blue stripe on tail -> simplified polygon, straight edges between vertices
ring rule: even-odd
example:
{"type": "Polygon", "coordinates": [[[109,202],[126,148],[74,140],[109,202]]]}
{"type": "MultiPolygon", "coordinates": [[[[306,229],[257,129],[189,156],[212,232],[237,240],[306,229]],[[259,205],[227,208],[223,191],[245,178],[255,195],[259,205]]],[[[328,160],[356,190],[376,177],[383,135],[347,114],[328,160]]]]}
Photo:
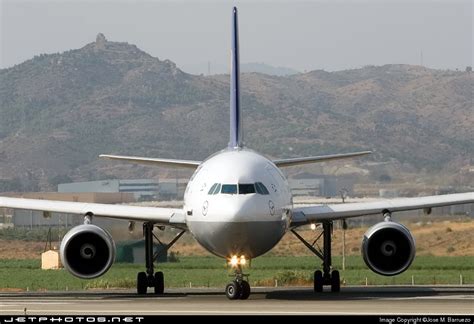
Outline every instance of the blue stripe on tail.
{"type": "Polygon", "coordinates": [[[237,8],[234,6],[232,17],[232,38],[231,51],[230,94],[230,136],[229,147],[234,148],[238,148],[243,146],[243,142],[242,125],[240,109],[240,97],[239,74],[239,51],[238,28],[238,17],[237,8]]]}

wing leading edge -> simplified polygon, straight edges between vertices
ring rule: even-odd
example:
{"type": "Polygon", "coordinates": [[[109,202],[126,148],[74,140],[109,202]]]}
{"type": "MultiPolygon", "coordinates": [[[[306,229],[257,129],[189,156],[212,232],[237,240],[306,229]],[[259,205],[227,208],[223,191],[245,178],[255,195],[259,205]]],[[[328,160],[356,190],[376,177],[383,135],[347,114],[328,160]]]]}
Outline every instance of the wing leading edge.
{"type": "Polygon", "coordinates": [[[16,209],[22,209],[75,214],[84,215],[89,214],[93,214],[94,216],[136,221],[149,221],[160,224],[179,225],[184,225],[184,214],[181,209],[163,208],[117,205],[92,203],[70,202],[47,200],[1,197],[0,197],[0,207],[16,209]]]}
{"type": "Polygon", "coordinates": [[[291,226],[294,227],[307,224],[314,222],[318,222],[349,218],[361,216],[378,214],[382,215],[386,211],[392,212],[413,210],[420,209],[470,203],[474,203],[474,192],[444,195],[420,197],[391,199],[369,202],[320,205],[304,207],[300,207],[292,209],[292,217],[291,226]]]}
{"type": "Polygon", "coordinates": [[[152,158],[144,157],[124,156],[114,155],[102,154],[98,157],[105,158],[115,160],[119,160],[133,163],[149,165],[156,165],[168,167],[180,167],[185,168],[196,169],[203,161],[184,160],[174,159],[152,158]]]}
{"type": "Polygon", "coordinates": [[[273,162],[276,166],[281,167],[286,167],[305,164],[313,163],[330,161],[331,160],[351,158],[367,155],[373,153],[370,151],[363,151],[361,152],[355,152],[351,153],[337,154],[318,156],[303,157],[299,158],[294,158],[274,160],[273,162]]]}

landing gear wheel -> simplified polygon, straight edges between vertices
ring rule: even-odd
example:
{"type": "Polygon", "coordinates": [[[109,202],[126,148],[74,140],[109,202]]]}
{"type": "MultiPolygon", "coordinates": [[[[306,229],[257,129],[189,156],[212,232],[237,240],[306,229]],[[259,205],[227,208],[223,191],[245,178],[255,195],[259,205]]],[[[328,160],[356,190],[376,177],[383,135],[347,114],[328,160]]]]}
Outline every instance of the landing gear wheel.
{"type": "Polygon", "coordinates": [[[159,271],[160,272],[156,272],[154,276],[154,291],[156,295],[160,295],[163,294],[164,290],[164,277],[163,272],[159,271]]]}
{"type": "Polygon", "coordinates": [[[251,289],[249,283],[246,281],[242,281],[240,284],[241,289],[241,293],[239,298],[242,300],[245,300],[249,298],[251,291],[251,289]]]}
{"type": "Polygon", "coordinates": [[[340,278],[339,271],[335,270],[333,270],[331,276],[331,291],[334,292],[340,292],[340,278]]]}
{"type": "Polygon", "coordinates": [[[147,292],[148,285],[148,281],[147,274],[144,272],[139,272],[137,276],[137,293],[141,295],[146,294],[147,292]]]}
{"type": "Polygon", "coordinates": [[[314,272],[314,292],[322,292],[323,290],[323,276],[321,271],[319,270],[318,270],[314,272]]]}
{"type": "Polygon", "coordinates": [[[228,299],[233,300],[239,299],[242,293],[242,289],[240,285],[235,281],[233,281],[226,286],[225,292],[228,299]]]}

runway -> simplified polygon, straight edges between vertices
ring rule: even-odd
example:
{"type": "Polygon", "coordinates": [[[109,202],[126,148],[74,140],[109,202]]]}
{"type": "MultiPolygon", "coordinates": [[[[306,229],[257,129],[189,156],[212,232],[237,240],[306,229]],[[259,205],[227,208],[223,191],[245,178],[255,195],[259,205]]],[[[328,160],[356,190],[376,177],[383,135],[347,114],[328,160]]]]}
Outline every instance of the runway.
{"type": "Polygon", "coordinates": [[[253,288],[249,300],[228,301],[221,289],[167,289],[162,296],[147,295],[139,296],[133,291],[119,291],[109,290],[103,291],[59,292],[0,292],[0,315],[148,315],[171,315],[175,314],[192,315],[221,315],[225,314],[254,315],[268,314],[281,315],[407,315],[472,315],[474,311],[474,286],[452,287],[413,287],[345,287],[337,294],[328,292],[316,294],[309,288],[253,288]]]}

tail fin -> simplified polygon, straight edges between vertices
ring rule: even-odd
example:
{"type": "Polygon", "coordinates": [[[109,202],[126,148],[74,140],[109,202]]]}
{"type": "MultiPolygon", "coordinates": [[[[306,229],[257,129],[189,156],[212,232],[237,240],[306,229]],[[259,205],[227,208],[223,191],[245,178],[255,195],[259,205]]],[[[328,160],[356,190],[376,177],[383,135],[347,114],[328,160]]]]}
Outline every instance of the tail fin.
{"type": "Polygon", "coordinates": [[[231,51],[230,94],[230,135],[229,148],[239,148],[243,146],[243,142],[242,123],[240,109],[240,96],[239,73],[239,50],[238,27],[238,17],[237,8],[234,6],[232,16],[232,38],[231,51]]]}

